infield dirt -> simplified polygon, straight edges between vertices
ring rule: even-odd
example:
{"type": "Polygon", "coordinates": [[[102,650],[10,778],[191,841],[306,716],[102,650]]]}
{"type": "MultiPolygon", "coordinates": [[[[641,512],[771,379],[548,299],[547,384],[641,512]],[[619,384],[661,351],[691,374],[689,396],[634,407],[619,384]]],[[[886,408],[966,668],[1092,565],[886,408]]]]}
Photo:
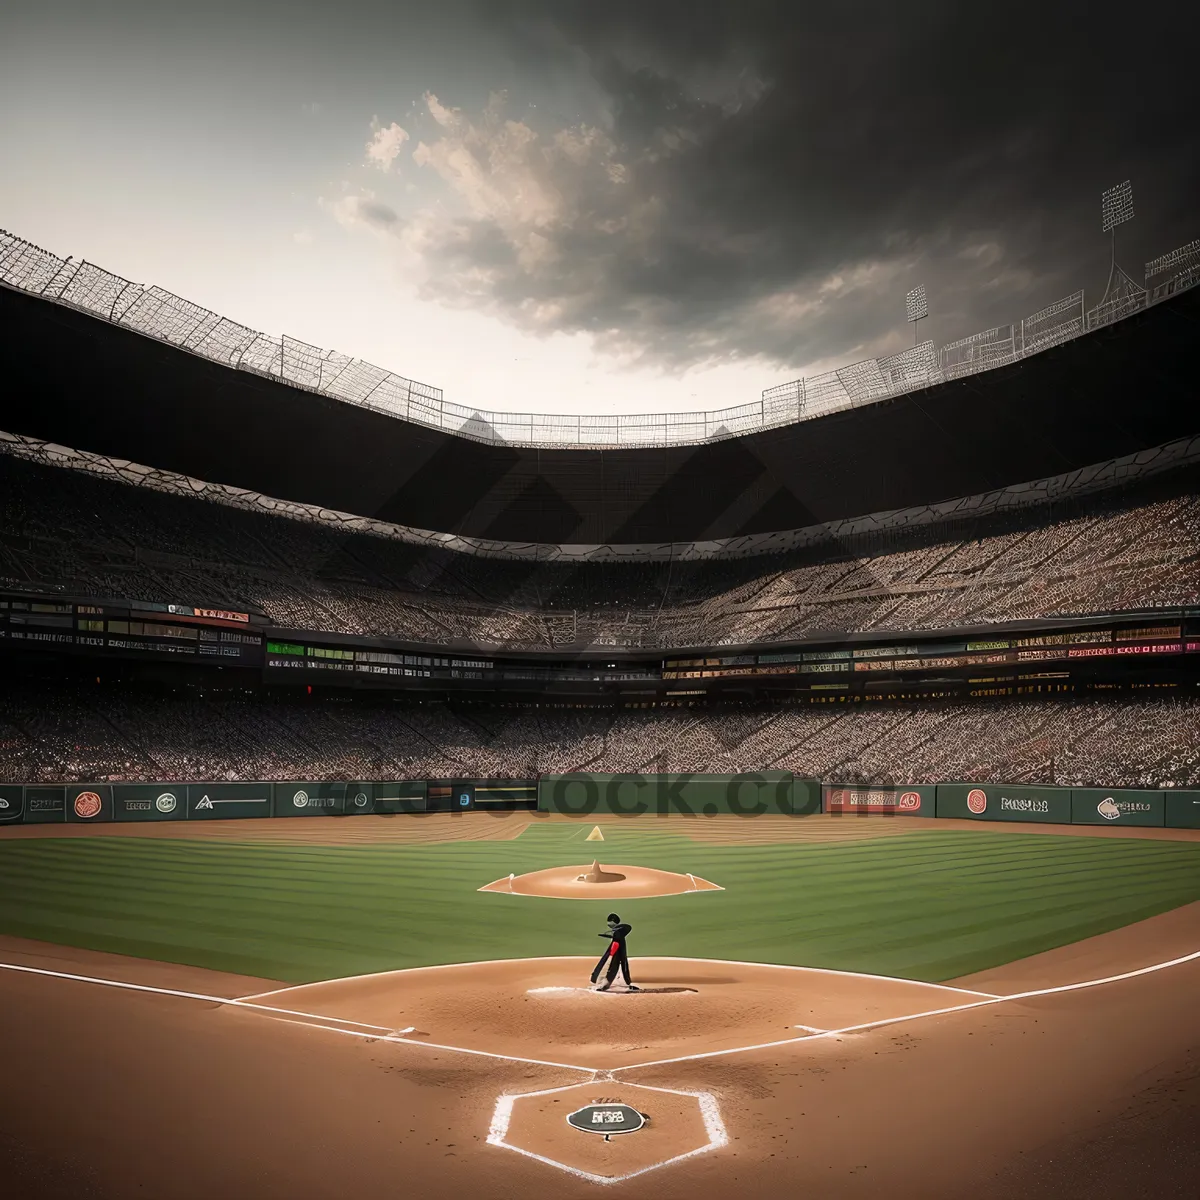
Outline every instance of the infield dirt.
{"type": "MultiPolygon", "coordinates": [[[[0,1049],[10,1087],[0,1141],[9,1197],[286,1197],[290,1200],[381,1195],[522,1197],[595,1195],[595,1185],[486,1142],[497,1096],[580,1083],[580,1072],[468,1055],[404,1041],[374,1040],[205,1002],[2,971],[0,1049]]],[[[1195,999],[1200,992],[1200,963],[1084,990],[968,1010],[840,1037],[818,1037],[780,1047],[621,1072],[620,1081],[714,1093],[729,1134],[729,1145],[611,1191],[650,1187],[663,1200],[701,1200],[732,1195],[952,1199],[1004,1195],[1014,1163],[1045,1163],[1067,1139],[1096,1136],[1120,1122],[1134,1096],[1151,1094],[1200,1048],[1195,999]]],[[[628,1030],[630,1045],[654,1030],[638,1023],[657,1006],[712,1002],[711,1014],[667,1040],[672,1047],[717,1041],[728,978],[757,976],[739,965],[633,960],[638,982],[697,991],[580,997],[580,1006],[552,1007],[568,993],[547,995],[540,1028],[570,1063],[628,1030]],[[583,1004],[596,1005],[597,1022],[565,1018],[583,1004]],[[555,1010],[565,1015],[557,1032],[546,1028],[555,1010]]],[[[1200,944],[1200,903],[961,982],[988,991],[1015,991],[1129,970],[1191,952],[1200,944]]],[[[242,980],[194,970],[5,939],[2,958],[52,970],[147,982],[219,997],[241,990],[242,980]]],[[[435,992],[418,1000],[430,1006],[419,1028],[453,1018],[460,1036],[498,1037],[542,969],[534,962],[492,979],[486,966],[466,969],[464,1000],[442,1019],[435,992]]],[[[1188,1195],[1189,1161],[1164,1153],[1160,1140],[1137,1184],[1156,1196],[1188,1195]]],[[[392,976],[287,990],[272,999],[360,1003],[392,976]]],[[[1060,1179],[1021,1195],[1075,1195],[1060,1179]]],[[[1092,1200],[1130,1195],[1090,1183],[1092,1200]]],[[[796,996],[776,1024],[802,1020],[796,996]]],[[[737,1007],[757,1021],[754,1003],[737,1007]]],[[[1153,1140],[1157,1123],[1139,1125],[1153,1140]]]]}

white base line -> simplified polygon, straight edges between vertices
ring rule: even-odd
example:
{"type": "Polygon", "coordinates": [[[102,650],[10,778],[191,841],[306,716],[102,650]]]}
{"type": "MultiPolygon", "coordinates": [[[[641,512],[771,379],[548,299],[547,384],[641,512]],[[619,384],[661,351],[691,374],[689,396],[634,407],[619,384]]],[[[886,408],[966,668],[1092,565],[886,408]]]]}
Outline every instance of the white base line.
{"type": "Polygon", "coordinates": [[[110,987],[118,989],[190,999],[226,1006],[238,1007],[288,1016],[317,1019],[386,1032],[392,1032],[391,1028],[370,1023],[259,1004],[252,1002],[252,998],[230,998],[87,976],[16,964],[0,963],[0,969],[110,987]]]}
{"type": "MultiPolygon", "coordinates": [[[[1200,950],[1171,960],[1104,978],[1001,996],[988,996],[982,1000],[862,1023],[795,1038],[606,1068],[553,1062],[422,1041],[401,1037],[381,1026],[259,1004],[247,998],[234,999],[85,976],[14,964],[0,963],[0,969],[139,992],[171,996],[265,1012],[281,1016],[304,1017],[314,1022],[312,1027],[361,1038],[388,1041],[505,1061],[592,1073],[606,1071],[613,1076],[619,1072],[708,1059],[757,1050],[778,1048],[803,1041],[839,1036],[930,1017],[1022,1000],[1088,989],[1143,976],[1200,959],[1200,950]],[[320,1023],[327,1021],[379,1031],[365,1033],[320,1023]]],[[[710,962],[723,960],[692,960],[676,958],[668,961],[710,962]]]]}
{"type": "Polygon", "coordinates": [[[1099,979],[985,999],[953,1006],[867,1022],[799,1037],[732,1049],[699,1053],[645,1063],[614,1067],[613,1074],[623,1071],[694,1061],[757,1050],[777,1048],[799,1042],[839,1036],[941,1015],[981,1008],[1016,1001],[1088,989],[1142,976],[1200,959],[1200,950],[1178,958],[1132,971],[1099,979]]]}
{"type": "Polygon", "coordinates": [[[569,1064],[492,1052],[413,1039],[391,1034],[374,1034],[311,1022],[307,1027],[372,1041],[383,1041],[486,1058],[501,1061],[574,1071],[589,1075],[596,1075],[603,1069],[574,1064],[569,1064]]]}
{"type": "Polygon", "coordinates": [[[513,1062],[591,1073],[599,1069],[575,1064],[567,1064],[452,1046],[398,1036],[392,1028],[352,1020],[259,1004],[246,999],[231,999],[217,996],[110,980],[14,964],[0,963],[0,969],[132,991],[194,1000],[266,1013],[276,1019],[299,1018],[309,1027],[371,1040],[388,1041],[490,1058],[502,1061],[513,1062]],[[352,1029],[339,1026],[357,1026],[352,1029]]]}
{"type": "MultiPolygon", "coordinates": [[[[676,956],[648,955],[639,957],[646,962],[714,963],[719,965],[760,967],[774,970],[795,971],[904,984],[917,987],[930,988],[989,998],[994,998],[995,994],[943,984],[882,975],[790,964],[766,963],[738,960],[700,959],[676,956]]],[[[243,1000],[257,1000],[291,991],[394,975],[404,975],[416,972],[505,964],[555,962],[594,962],[590,956],[575,955],[571,956],[542,956],[437,964],[314,981],[242,997],[243,1000]]]]}

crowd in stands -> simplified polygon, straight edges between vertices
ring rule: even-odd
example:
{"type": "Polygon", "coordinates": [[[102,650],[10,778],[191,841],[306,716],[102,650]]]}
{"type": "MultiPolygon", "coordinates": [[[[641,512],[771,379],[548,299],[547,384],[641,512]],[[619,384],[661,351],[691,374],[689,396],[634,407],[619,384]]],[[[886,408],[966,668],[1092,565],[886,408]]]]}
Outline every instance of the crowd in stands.
{"type": "Polygon", "coordinates": [[[101,686],[49,679],[0,694],[0,778],[10,782],[462,778],[530,778],[553,772],[732,772],[775,769],[832,780],[913,783],[944,781],[1051,782],[1079,786],[1200,787],[1200,699],[1030,701],[1026,700],[915,704],[631,709],[402,701],[370,695],[351,698],[278,697],[256,692],[192,692],[116,682],[101,686]]]}
{"type": "Polygon", "coordinates": [[[793,640],[840,631],[908,631],[1057,615],[1200,602],[1200,495],[1188,494],[1075,516],[973,538],[928,536],[923,545],[867,556],[827,548],[752,558],[694,562],[564,564],[486,558],[178,496],[5,455],[0,463],[0,587],[63,591],[75,596],[165,602],[260,612],[278,627],[520,651],[591,644],[655,648],[793,640]]]}

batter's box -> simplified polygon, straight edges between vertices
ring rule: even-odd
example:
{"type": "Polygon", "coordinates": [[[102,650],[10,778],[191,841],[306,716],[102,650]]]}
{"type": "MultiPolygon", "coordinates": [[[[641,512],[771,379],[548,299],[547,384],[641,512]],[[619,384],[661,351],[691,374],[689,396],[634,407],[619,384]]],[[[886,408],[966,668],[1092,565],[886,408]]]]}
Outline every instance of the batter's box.
{"type": "Polygon", "coordinates": [[[716,1100],[710,1093],[688,1092],[608,1080],[498,1098],[487,1140],[490,1144],[520,1153],[580,1178],[602,1185],[619,1182],[724,1146],[729,1141],[716,1100]],[[567,1118],[590,1106],[615,1111],[626,1105],[646,1118],[640,1128],[606,1137],[570,1124],[567,1118]]]}

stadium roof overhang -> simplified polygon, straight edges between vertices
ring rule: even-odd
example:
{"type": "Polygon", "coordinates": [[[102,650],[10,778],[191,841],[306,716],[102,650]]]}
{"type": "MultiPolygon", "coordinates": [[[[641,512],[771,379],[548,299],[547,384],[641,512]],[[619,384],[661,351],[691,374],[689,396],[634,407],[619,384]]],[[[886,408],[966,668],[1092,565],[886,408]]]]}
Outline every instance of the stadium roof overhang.
{"type": "Polygon", "coordinates": [[[8,431],[272,497],[463,540],[456,548],[509,547],[508,556],[578,555],[677,558],[679,546],[742,546],[744,554],[769,552],[779,531],[830,530],[880,514],[917,514],[1047,479],[1087,482],[1094,464],[1137,460],[1144,452],[1200,433],[1195,397],[1195,330],[1200,311],[1200,289],[1195,287],[1126,319],[1008,366],[830,415],[700,445],[626,449],[553,449],[489,444],[418,425],[209,361],[94,317],[3,286],[0,295],[6,399],[3,425],[8,431]]]}

